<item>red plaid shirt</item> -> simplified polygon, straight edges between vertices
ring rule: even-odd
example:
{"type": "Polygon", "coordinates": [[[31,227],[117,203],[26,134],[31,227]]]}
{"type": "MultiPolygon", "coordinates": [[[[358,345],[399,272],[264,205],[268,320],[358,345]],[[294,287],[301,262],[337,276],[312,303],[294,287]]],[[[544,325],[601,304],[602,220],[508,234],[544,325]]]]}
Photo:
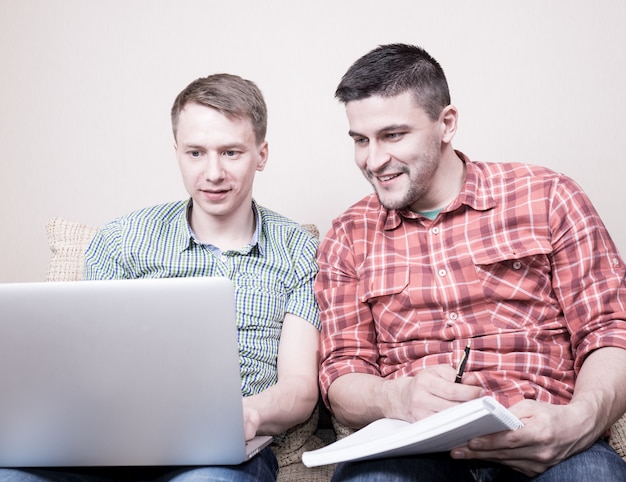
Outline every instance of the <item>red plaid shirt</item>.
{"type": "Polygon", "coordinates": [[[567,403],[572,396],[576,373],[591,350],[608,346],[626,348],[626,304],[625,267],[603,223],[582,189],[567,177],[538,166],[471,162],[464,155],[468,173],[461,194],[432,221],[409,211],[385,210],[372,193],[337,218],[318,252],[320,271],[315,285],[322,316],[322,359],[320,382],[325,400],[330,383],[343,374],[358,372],[389,378],[410,376],[427,366],[457,363],[469,338],[473,344],[465,373],[476,372],[483,387],[507,407],[524,398],[559,404],[567,403]]]}

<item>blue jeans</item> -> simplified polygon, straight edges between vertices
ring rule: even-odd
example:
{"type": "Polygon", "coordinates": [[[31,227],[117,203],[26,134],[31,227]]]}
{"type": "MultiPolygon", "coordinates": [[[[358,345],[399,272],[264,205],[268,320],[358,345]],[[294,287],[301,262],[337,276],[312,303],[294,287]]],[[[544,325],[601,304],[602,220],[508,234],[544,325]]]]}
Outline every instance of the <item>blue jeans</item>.
{"type": "Polygon", "coordinates": [[[24,468],[16,469],[0,468],[0,482],[98,482],[131,481],[176,482],[207,482],[211,481],[236,482],[275,482],[278,474],[278,464],[275,456],[271,448],[267,447],[250,460],[240,465],[226,466],[192,467],[115,467],[93,468],[56,468],[52,469],[24,468]]]}
{"type": "Polygon", "coordinates": [[[587,481],[600,482],[615,482],[626,481],[626,463],[605,441],[598,441],[587,450],[569,458],[536,477],[532,478],[499,464],[472,460],[453,460],[447,453],[410,457],[404,457],[343,463],[338,466],[333,477],[332,482],[442,482],[446,481],[489,482],[565,482],[587,481]]]}

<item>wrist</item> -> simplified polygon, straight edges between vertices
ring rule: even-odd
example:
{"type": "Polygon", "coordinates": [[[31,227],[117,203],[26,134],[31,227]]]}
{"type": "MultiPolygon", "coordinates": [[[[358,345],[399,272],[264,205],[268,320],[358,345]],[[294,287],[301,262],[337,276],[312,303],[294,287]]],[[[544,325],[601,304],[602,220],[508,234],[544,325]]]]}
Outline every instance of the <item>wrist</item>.
{"type": "Polygon", "coordinates": [[[407,411],[405,391],[409,390],[410,380],[407,376],[390,380],[382,380],[380,387],[380,399],[382,403],[380,408],[381,412],[381,418],[394,418],[404,420],[408,419],[406,415],[407,411]]]}

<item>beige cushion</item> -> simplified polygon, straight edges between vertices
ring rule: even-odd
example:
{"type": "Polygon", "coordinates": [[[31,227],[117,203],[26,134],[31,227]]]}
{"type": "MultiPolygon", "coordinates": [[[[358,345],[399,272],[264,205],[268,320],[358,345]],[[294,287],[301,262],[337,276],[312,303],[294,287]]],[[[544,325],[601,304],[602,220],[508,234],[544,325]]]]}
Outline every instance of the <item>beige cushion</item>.
{"type": "Polygon", "coordinates": [[[306,421],[290,429],[282,441],[272,444],[272,448],[277,458],[280,468],[296,464],[300,464],[302,453],[307,450],[313,450],[324,446],[323,442],[314,435],[317,428],[319,417],[317,406],[310,418],[306,421]]]}
{"type": "Polygon", "coordinates": [[[68,221],[61,218],[54,218],[49,220],[46,226],[47,236],[51,254],[46,277],[46,281],[74,281],[82,279],[84,259],[84,253],[89,243],[99,229],[98,227],[80,223],[68,221]]]}
{"type": "Polygon", "coordinates": [[[611,436],[609,440],[610,444],[626,462],[626,413],[611,427],[611,436]]]}

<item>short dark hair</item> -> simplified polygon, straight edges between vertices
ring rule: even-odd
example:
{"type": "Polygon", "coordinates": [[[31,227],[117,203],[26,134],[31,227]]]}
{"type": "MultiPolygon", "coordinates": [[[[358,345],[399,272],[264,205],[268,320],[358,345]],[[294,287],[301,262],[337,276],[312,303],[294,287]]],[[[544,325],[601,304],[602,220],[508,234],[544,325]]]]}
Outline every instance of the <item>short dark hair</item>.
{"type": "Polygon", "coordinates": [[[232,74],[220,73],[197,79],[189,84],[177,97],[174,102],[171,111],[172,128],[175,138],[180,113],[188,103],[195,103],[214,109],[231,118],[247,119],[251,121],[258,145],[265,140],[267,125],[267,108],[262,93],[255,83],[232,74]]]}
{"type": "Polygon", "coordinates": [[[335,93],[335,97],[345,104],[351,101],[364,99],[375,95],[386,97],[399,95],[411,90],[415,101],[428,115],[433,120],[437,119],[443,108],[450,104],[450,95],[447,81],[444,72],[439,63],[422,48],[411,45],[397,43],[395,44],[381,45],[358,59],[348,70],[344,75],[335,93]]]}

